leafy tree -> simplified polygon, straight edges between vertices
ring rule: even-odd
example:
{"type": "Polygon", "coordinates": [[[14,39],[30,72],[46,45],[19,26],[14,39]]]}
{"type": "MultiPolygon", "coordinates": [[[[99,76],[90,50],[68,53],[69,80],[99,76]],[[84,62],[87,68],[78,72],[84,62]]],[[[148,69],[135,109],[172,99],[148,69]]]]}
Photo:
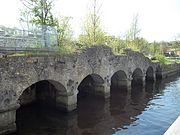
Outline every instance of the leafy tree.
{"type": "Polygon", "coordinates": [[[72,37],[73,33],[71,29],[70,22],[69,24],[71,17],[61,17],[60,21],[59,19],[58,22],[57,28],[58,32],[58,45],[61,46],[66,44],[70,44],[72,37]]]}
{"type": "Polygon", "coordinates": [[[140,50],[139,45],[140,37],[139,39],[139,34],[141,30],[140,29],[138,26],[138,14],[136,14],[133,18],[133,20],[130,28],[127,32],[126,36],[126,40],[127,48],[130,48],[134,50],[138,51],[140,50]]]}
{"type": "Polygon", "coordinates": [[[92,45],[103,44],[105,43],[105,34],[106,34],[103,30],[101,25],[100,12],[101,6],[99,5],[99,1],[97,0],[92,0],[92,6],[90,8],[88,15],[86,17],[83,27],[83,34],[79,36],[79,39],[80,43],[88,45],[92,45]]]}
{"type": "Polygon", "coordinates": [[[52,13],[53,4],[53,0],[21,0],[26,9],[27,14],[28,13],[32,13],[32,17],[30,21],[30,22],[34,23],[38,25],[41,25],[43,37],[44,42],[45,46],[46,48],[47,46],[46,37],[46,33],[48,29],[48,26],[57,26],[58,22],[57,24],[57,18],[54,17],[52,13]]]}
{"type": "Polygon", "coordinates": [[[36,24],[52,26],[57,26],[57,18],[54,17],[52,13],[53,3],[54,0],[21,0],[23,4],[26,8],[26,10],[32,13],[32,15],[33,15],[31,20],[30,21],[36,24]]]}
{"type": "Polygon", "coordinates": [[[123,41],[120,37],[110,36],[106,36],[106,45],[112,48],[112,49],[115,54],[119,54],[118,55],[123,53],[123,49],[127,48],[126,47],[126,43],[124,39],[123,41]]]}
{"type": "Polygon", "coordinates": [[[175,36],[175,40],[176,41],[172,42],[172,48],[175,50],[176,54],[178,53],[176,52],[180,50],[180,34],[177,34],[176,38],[175,36]]]}
{"type": "Polygon", "coordinates": [[[174,48],[176,50],[180,49],[180,41],[176,40],[177,41],[172,42],[172,48],[174,48]]]}
{"type": "Polygon", "coordinates": [[[175,51],[177,55],[178,50],[179,52],[180,50],[180,41],[176,40],[178,41],[173,42],[172,47],[175,51]]]}
{"type": "Polygon", "coordinates": [[[153,55],[154,56],[158,54],[162,54],[161,53],[160,45],[158,43],[154,42],[155,43],[150,44],[150,50],[149,48],[151,55],[153,55]]]}
{"type": "Polygon", "coordinates": [[[149,53],[149,47],[150,49],[148,41],[146,39],[142,38],[136,38],[136,45],[138,49],[138,51],[142,53],[147,54],[149,53]]]}
{"type": "Polygon", "coordinates": [[[138,21],[139,17],[137,13],[133,18],[133,19],[130,29],[128,30],[127,37],[129,40],[133,40],[137,39],[141,30],[140,29],[138,26],[138,21]]]}
{"type": "Polygon", "coordinates": [[[160,49],[160,53],[164,55],[164,51],[165,53],[169,47],[168,48],[169,44],[170,43],[166,42],[163,41],[159,43],[160,49]]]}

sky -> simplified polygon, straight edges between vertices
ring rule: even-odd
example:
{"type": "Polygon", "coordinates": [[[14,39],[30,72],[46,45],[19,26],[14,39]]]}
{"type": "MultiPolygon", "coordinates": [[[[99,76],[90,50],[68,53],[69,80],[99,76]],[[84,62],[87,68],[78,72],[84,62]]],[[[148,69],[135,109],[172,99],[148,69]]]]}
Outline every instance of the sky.
{"type": "MultiPolygon", "coordinates": [[[[101,12],[101,17],[103,29],[110,35],[123,36],[128,29],[129,29],[133,18],[137,13],[139,17],[138,22],[139,27],[141,30],[140,35],[149,41],[167,41],[174,40],[176,35],[180,32],[180,0],[98,0],[102,3],[101,12]]],[[[88,10],[88,6],[91,0],[55,0],[55,4],[54,13],[60,16],[68,16],[72,17],[71,22],[72,27],[75,35],[81,34],[83,22],[88,10]]],[[[20,0],[0,0],[0,25],[4,25],[10,27],[18,26],[19,22],[19,15],[20,9],[22,9],[21,5],[20,0]]]]}

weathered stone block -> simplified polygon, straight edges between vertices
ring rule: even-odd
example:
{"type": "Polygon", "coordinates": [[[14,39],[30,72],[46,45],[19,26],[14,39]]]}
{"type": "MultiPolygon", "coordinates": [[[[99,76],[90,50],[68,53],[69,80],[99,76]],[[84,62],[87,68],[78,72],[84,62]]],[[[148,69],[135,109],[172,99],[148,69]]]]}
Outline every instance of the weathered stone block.
{"type": "Polygon", "coordinates": [[[16,128],[16,122],[15,124],[16,118],[16,110],[8,110],[10,111],[0,112],[0,134],[6,134],[10,133],[15,132],[16,128]]]}

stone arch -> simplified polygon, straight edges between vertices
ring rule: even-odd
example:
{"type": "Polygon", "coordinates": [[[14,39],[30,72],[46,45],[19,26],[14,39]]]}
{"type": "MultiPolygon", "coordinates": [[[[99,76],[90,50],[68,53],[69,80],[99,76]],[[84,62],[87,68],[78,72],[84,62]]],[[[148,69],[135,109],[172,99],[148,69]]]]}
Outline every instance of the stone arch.
{"type": "Polygon", "coordinates": [[[114,89],[119,88],[117,89],[122,88],[123,89],[128,87],[128,82],[127,78],[128,80],[126,73],[122,70],[120,70],[116,72],[112,75],[111,80],[111,89],[114,89]]]}
{"type": "Polygon", "coordinates": [[[146,71],[146,81],[154,81],[154,70],[152,66],[149,66],[146,71]]]}
{"type": "Polygon", "coordinates": [[[142,86],[144,83],[144,76],[142,70],[140,68],[136,68],[133,72],[132,77],[132,81],[131,85],[134,86],[142,86]]]}
{"type": "Polygon", "coordinates": [[[69,111],[69,109],[72,106],[68,106],[69,100],[68,98],[69,96],[66,89],[63,84],[57,81],[53,80],[41,80],[36,82],[31,84],[31,85],[21,92],[21,94],[18,99],[21,107],[17,109],[15,113],[14,112],[14,117],[15,117],[14,121],[16,121],[15,125],[17,128],[17,130],[19,126],[21,128],[22,123],[20,122],[25,120],[25,123],[29,123],[29,119],[26,118],[29,117],[29,115],[26,116],[26,113],[31,113],[30,118],[33,116],[33,118],[40,117],[35,115],[37,113],[40,115],[49,115],[49,113],[44,113],[44,110],[52,111],[52,108],[62,111],[69,111]],[[23,108],[23,105],[31,104],[32,103],[36,103],[27,108],[23,108]],[[24,117],[25,114],[26,117],[24,117]],[[49,108],[50,106],[50,110],[49,108]]]}
{"type": "Polygon", "coordinates": [[[64,85],[57,81],[53,80],[41,80],[34,83],[33,83],[28,87],[22,91],[18,98],[18,102],[20,105],[24,105],[29,104],[35,102],[39,102],[44,105],[48,106],[52,106],[58,109],[63,110],[67,110],[66,101],[67,96],[68,98],[66,87],[65,89],[64,85]]]}
{"type": "Polygon", "coordinates": [[[104,83],[105,83],[103,79],[100,75],[96,74],[90,74],[86,76],[80,83],[78,87],[78,92],[79,90],[78,97],[78,98],[84,96],[88,95],[88,94],[97,96],[101,96],[103,91],[104,91],[104,83]]]}

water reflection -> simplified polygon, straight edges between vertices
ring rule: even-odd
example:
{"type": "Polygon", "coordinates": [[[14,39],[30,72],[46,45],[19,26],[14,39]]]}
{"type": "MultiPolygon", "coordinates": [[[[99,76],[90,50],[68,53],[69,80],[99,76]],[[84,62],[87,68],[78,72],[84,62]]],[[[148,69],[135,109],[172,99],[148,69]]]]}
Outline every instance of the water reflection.
{"type": "MultiPolygon", "coordinates": [[[[165,101],[161,102],[161,101],[166,95],[167,91],[167,87],[171,87],[175,84],[170,82],[178,80],[176,78],[169,78],[169,80],[158,81],[155,83],[149,83],[144,87],[134,87],[131,92],[121,92],[123,91],[115,88],[111,90],[111,96],[109,100],[105,101],[94,97],[88,96],[79,100],[78,105],[78,109],[73,112],[68,114],[59,112],[55,110],[44,108],[37,105],[30,106],[22,108],[17,111],[17,124],[18,130],[16,134],[19,135],[99,135],[122,134],[131,134],[131,130],[135,134],[141,134],[145,127],[146,131],[144,134],[162,134],[165,129],[169,123],[166,123],[164,128],[163,125],[153,125],[154,122],[161,124],[163,123],[157,122],[157,119],[153,119],[153,117],[157,117],[158,115],[156,108],[158,104],[164,105],[165,109],[160,107],[161,111],[159,112],[164,113],[163,109],[168,110],[170,106],[172,110],[175,107],[177,112],[178,105],[170,104],[166,103],[165,101]],[[151,126],[156,129],[153,133],[151,129],[146,129],[147,125],[151,126]],[[169,106],[165,107],[164,102],[169,106]],[[134,130],[137,126],[139,130],[134,130]],[[158,127],[161,126],[161,128],[158,127]]],[[[172,95],[168,94],[169,98],[173,98],[172,95]]]]}

